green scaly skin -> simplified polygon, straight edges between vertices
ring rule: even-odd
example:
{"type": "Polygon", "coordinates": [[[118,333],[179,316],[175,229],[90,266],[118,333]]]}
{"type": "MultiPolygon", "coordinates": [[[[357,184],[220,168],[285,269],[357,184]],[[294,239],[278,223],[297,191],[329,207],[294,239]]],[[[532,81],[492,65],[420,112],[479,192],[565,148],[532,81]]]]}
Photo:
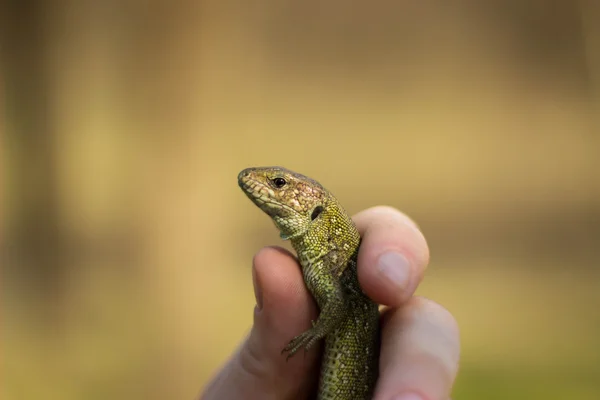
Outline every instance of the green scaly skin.
{"type": "Polygon", "coordinates": [[[301,265],[305,283],[320,309],[320,315],[311,328],[292,339],[283,350],[289,358],[302,348],[307,350],[320,340],[325,338],[325,347],[322,362],[317,399],[364,400],[371,399],[378,374],[380,332],[378,305],[369,299],[361,290],[357,275],[357,256],[360,243],[360,235],[351,219],[331,193],[314,180],[281,167],[246,168],[238,176],[238,184],[249,198],[273,220],[284,240],[290,240],[301,265]]]}

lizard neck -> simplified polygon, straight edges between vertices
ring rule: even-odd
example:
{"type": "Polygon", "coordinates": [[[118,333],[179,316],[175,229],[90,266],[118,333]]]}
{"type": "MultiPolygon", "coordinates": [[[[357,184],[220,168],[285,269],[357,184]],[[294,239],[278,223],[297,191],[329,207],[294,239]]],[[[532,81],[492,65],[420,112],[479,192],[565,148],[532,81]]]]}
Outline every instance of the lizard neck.
{"type": "Polygon", "coordinates": [[[304,234],[291,238],[291,243],[298,255],[301,264],[309,263],[321,257],[327,257],[332,256],[332,262],[336,264],[342,264],[348,261],[354,253],[358,247],[360,242],[360,236],[354,224],[351,219],[338,203],[333,199],[324,205],[321,214],[307,225],[304,234]]]}

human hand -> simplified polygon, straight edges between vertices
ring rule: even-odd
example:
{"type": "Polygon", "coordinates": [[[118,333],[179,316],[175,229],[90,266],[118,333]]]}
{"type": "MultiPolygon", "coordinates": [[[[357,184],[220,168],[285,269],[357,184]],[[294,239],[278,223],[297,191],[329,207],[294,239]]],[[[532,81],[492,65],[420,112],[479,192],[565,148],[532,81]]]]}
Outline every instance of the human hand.
{"type": "MultiPolygon", "coordinates": [[[[376,302],[387,306],[381,316],[382,332],[380,372],[374,395],[374,400],[447,400],[457,372],[460,346],[457,323],[449,312],[433,301],[412,295],[422,279],[429,260],[427,243],[415,224],[405,215],[390,207],[379,206],[361,212],[353,218],[363,239],[358,257],[358,276],[363,291],[376,302]]],[[[254,315],[254,324],[247,338],[207,386],[201,400],[274,399],[306,399],[315,394],[319,370],[319,357],[322,347],[318,346],[304,354],[300,353],[286,361],[281,351],[292,337],[308,329],[318,314],[318,309],[304,284],[300,268],[294,256],[282,248],[268,246],[257,253],[253,261],[253,280],[257,304],[254,315]]]]}

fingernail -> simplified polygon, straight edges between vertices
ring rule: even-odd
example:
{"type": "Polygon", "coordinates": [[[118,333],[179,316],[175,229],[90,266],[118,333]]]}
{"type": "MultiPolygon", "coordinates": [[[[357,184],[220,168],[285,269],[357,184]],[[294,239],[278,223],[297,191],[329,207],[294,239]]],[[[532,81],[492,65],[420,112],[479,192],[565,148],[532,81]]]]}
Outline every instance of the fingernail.
{"type": "Polygon", "coordinates": [[[392,398],[392,400],[423,400],[423,398],[419,395],[415,393],[406,393],[398,395],[397,395],[392,398]]]}
{"type": "Polygon", "coordinates": [[[255,299],[257,306],[258,310],[262,310],[262,299],[263,301],[262,294],[262,290],[259,282],[255,272],[255,269],[253,267],[252,274],[252,279],[255,297],[255,299]]]}
{"type": "Polygon", "coordinates": [[[378,267],[380,272],[386,277],[396,286],[402,289],[406,289],[410,283],[411,273],[410,264],[406,257],[399,253],[395,252],[388,252],[381,255],[378,260],[378,267]]]}

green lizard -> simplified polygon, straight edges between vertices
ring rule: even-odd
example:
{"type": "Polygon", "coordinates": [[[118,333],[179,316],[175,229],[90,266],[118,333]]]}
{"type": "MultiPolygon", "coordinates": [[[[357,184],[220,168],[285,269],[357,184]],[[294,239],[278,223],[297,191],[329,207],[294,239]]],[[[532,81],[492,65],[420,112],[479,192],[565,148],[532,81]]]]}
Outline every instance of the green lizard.
{"type": "Polygon", "coordinates": [[[371,398],[378,374],[380,332],[378,305],[369,299],[361,290],[357,276],[357,256],[360,243],[360,236],[352,220],[332,194],[317,182],[305,176],[280,167],[246,168],[238,174],[238,184],[249,198],[271,218],[280,231],[281,238],[290,241],[298,256],[306,286],[314,298],[320,310],[320,315],[311,328],[292,339],[282,352],[289,358],[302,348],[307,350],[320,340],[325,338],[325,347],[322,361],[317,399],[364,400],[371,398]]]}

